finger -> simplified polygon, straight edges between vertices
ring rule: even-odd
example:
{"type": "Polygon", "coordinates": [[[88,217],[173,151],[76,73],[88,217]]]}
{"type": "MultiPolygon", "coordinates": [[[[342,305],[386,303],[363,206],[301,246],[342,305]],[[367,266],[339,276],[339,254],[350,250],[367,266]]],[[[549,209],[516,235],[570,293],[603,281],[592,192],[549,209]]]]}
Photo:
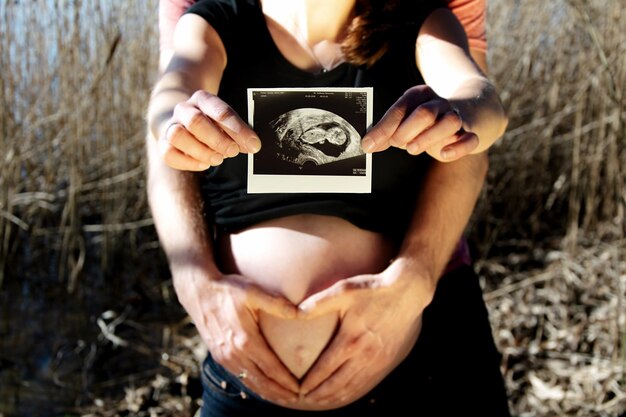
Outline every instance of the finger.
{"type": "Polygon", "coordinates": [[[189,171],[202,171],[207,169],[211,166],[203,162],[199,161],[171,146],[164,138],[158,141],[159,152],[162,156],[163,160],[169,167],[180,170],[189,171]]]}
{"type": "Polygon", "coordinates": [[[343,364],[349,360],[356,347],[356,342],[349,339],[340,332],[320,356],[306,375],[301,387],[301,393],[305,396],[318,387],[340,368],[343,364]]]}
{"type": "Polygon", "coordinates": [[[452,111],[449,111],[444,114],[429,127],[419,134],[412,140],[406,144],[406,149],[409,154],[416,155],[440,143],[445,139],[454,136],[462,127],[462,121],[456,112],[452,111]]]}
{"type": "Polygon", "coordinates": [[[302,301],[298,306],[298,319],[311,319],[325,315],[331,312],[343,311],[351,304],[351,300],[353,288],[344,280],[336,283],[330,287],[314,294],[302,301]]]}
{"type": "Polygon", "coordinates": [[[253,361],[263,375],[269,379],[280,385],[282,389],[285,389],[292,393],[296,394],[300,391],[298,382],[295,378],[282,362],[271,349],[259,331],[257,335],[249,335],[253,340],[255,348],[246,350],[252,355],[249,360],[253,361]]]}
{"type": "Polygon", "coordinates": [[[266,378],[272,381],[276,385],[280,386],[281,390],[297,395],[300,388],[296,379],[280,360],[272,350],[268,348],[261,348],[257,351],[251,352],[255,354],[254,360],[256,365],[266,378]]]}
{"type": "Polygon", "coordinates": [[[260,310],[279,318],[288,319],[295,319],[297,316],[297,307],[284,297],[274,295],[266,292],[254,285],[249,285],[246,289],[247,303],[253,310],[260,310]]]}
{"type": "Polygon", "coordinates": [[[430,100],[436,96],[432,89],[424,85],[411,88],[404,93],[397,102],[392,105],[381,119],[365,136],[362,142],[362,147],[365,152],[378,152],[386,149],[391,145],[390,140],[409,112],[421,104],[430,100]]]}
{"type": "Polygon", "coordinates": [[[352,393],[360,391],[368,382],[366,378],[360,378],[359,375],[363,372],[365,368],[357,365],[355,361],[347,361],[328,379],[305,397],[305,400],[315,403],[332,403],[345,402],[352,393]]]}
{"type": "Polygon", "coordinates": [[[175,108],[173,118],[178,121],[191,133],[192,137],[196,139],[224,157],[235,157],[239,152],[239,146],[227,135],[196,107],[188,102],[178,104],[175,108]]]}
{"type": "Polygon", "coordinates": [[[261,369],[255,366],[254,371],[252,371],[248,377],[244,379],[244,385],[250,383],[252,390],[266,399],[270,401],[283,404],[296,402],[298,399],[298,386],[295,382],[295,389],[287,389],[283,386],[272,379],[261,369]]]}
{"type": "Polygon", "coordinates": [[[281,403],[295,402],[298,398],[297,394],[286,389],[278,384],[270,378],[267,377],[253,362],[249,361],[242,361],[237,369],[229,369],[230,372],[239,377],[242,383],[248,388],[256,394],[270,401],[281,403]]]}
{"type": "Polygon", "coordinates": [[[417,137],[424,133],[437,124],[437,120],[441,115],[446,113],[450,110],[450,106],[446,100],[433,100],[419,106],[409,114],[407,118],[400,125],[390,140],[391,145],[397,147],[404,149],[417,137]]]}
{"type": "Polygon", "coordinates": [[[362,275],[340,280],[327,289],[317,292],[301,302],[298,306],[298,319],[310,319],[331,313],[335,313],[339,312],[341,315],[353,304],[355,297],[366,295],[368,290],[376,289],[384,285],[384,282],[379,279],[376,275],[362,275]]]}
{"type": "Polygon", "coordinates": [[[208,147],[198,140],[188,131],[182,125],[178,123],[167,129],[166,135],[166,139],[171,146],[188,155],[192,158],[201,162],[208,166],[215,166],[220,165],[223,161],[223,156],[217,152],[208,147]]]}
{"type": "Polygon", "coordinates": [[[379,122],[370,129],[363,138],[361,145],[364,152],[370,153],[383,151],[390,147],[390,139],[402,121],[406,113],[406,104],[399,101],[390,107],[385,114],[379,121],[379,122]]]}
{"type": "Polygon", "coordinates": [[[253,130],[240,117],[235,110],[217,96],[201,91],[193,94],[189,101],[196,106],[206,115],[213,120],[238,144],[240,151],[248,153],[255,153],[259,151],[261,147],[261,141],[253,130]]]}
{"type": "Polygon", "coordinates": [[[479,139],[477,135],[471,132],[464,132],[457,136],[459,136],[457,141],[451,144],[446,146],[442,149],[440,154],[442,159],[445,161],[453,161],[470,154],[473,150],[477,148],[479,144],[479,139]]]}
{"type": "Polygon", "coordinates": [[[253,368],[258,370],[257,377],[262,377],[265,381],[270,380],[282,387],[280,389],[293,394],[297,394],[299,390],[299,386],[294,377],[272,351],[256,325],[252,321],[250,316],[245,329],[245,337],[234,337],[231,344],[228,347],[224,346],[217,346],[221,351],[216,352],[212,350],[215,359],[217,360],[233,373],[238,374],[244,371],[249,371],[253,368]]]}

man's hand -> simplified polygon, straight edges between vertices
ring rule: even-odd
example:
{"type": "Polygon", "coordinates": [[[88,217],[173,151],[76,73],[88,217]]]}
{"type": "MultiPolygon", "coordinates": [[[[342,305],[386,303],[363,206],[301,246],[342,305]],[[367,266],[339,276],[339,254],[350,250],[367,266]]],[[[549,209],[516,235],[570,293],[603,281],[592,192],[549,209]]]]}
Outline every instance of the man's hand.
{"type": "Polygon", "coordinates": [[[298,382],[282,363],[268,345],[261,333],[258,324],[258,312],[262,310],[274,316],[286,319],[296,318],[297,308],[287,299],[267,293],[238,275],[225,275],[219,278],[203,276],[196,271],[192,276],[179,276],[177,282],[184,280],[189,284],[177,290],[181,303],[190,315],[214,359],[233,374],[243,376],[242,382],[255,393],[268,400],[285,404],[297,400],[299,388],[298,382]]]}
{"type": "Polygon", "coordinates": [[[434,158],[443,162],[453,161],[467,155],[479,145],[478,137],[473,133],[463,130],[463,121],[458,111],[454,110],[448,100],[440,97],[427,86],[423,85],[410,88],[397,102],[393,104],[381,119],[363,138],[362,145],[365,152],[375,152],[382,151],[392,146],[407,150],[408,154],[417,155],[425,151],[434,158]]]}
{"type": "Polygon", "coordinates": [[[299,306],[300,318],[312,318],[333,311],[339,311],[340,323],[336,336],[305,377],[301,389],[306,401],[321,404],[344,405],[363,395],[377,384],[406,357],[419,335],[422,311],[430,302],[434,294],[434,281],[414,267],[407,265],[407,261],[396,261],[380,274],[356,276],[338,282],[333,286],[306,299],[299,306]]]}
{"type": "Polygon", "coordinates": [[[261,142],[256,134],[239,116],[234,110],[218,97],[205,91],[197,91],[187,101],[177,104],[174,109],[173,116],[165,123],[162,131],[159,136],[159,149],[167,165],[176,169],[190,171],[200,171],[205,170],[212,166],[220,165],[224,159],[236,156],[241,152],[248,153],[254,153],[261,149],[261,142]]]}

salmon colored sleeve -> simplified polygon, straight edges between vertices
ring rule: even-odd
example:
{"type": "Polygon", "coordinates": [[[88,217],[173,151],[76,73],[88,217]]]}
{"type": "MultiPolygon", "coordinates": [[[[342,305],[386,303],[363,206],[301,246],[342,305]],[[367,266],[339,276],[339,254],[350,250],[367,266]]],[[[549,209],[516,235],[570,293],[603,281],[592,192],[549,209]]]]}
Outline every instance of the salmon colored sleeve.
{"type": "Polygon", "coordinates": [[[486,0],[448,0],[448,6],[459,20],[465,29],[469,42],[470,48],[486,53],[487,51],[486,24],[486,0]]]}
{"type": "Polygon", "coordinates": [[[173,46],[173,36],[175,27],[178,20],[187,9],[197,1],[194,0],[159,0],[159,11],[158,15],[159,19],[160,46],[161,50],[166,49],[171,49],[173,46]]]}

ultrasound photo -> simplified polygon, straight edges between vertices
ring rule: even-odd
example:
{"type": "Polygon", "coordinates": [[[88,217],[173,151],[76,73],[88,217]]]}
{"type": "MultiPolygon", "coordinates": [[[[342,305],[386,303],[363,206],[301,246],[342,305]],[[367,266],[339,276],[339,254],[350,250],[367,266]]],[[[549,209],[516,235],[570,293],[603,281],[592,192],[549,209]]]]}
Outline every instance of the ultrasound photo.
{"type": "Polygon", "coordinates": [[[248,193],[287,192],[327,192],[366,193],[371,192],[371,154],[365,154],[361,148],[361,140],[372,122],[372,88],[311,88],[307,89],[248,89],[248,114],[249,122],[261,139],[263,145],[260,152],[249,156],[248,167],[248,193]]]}

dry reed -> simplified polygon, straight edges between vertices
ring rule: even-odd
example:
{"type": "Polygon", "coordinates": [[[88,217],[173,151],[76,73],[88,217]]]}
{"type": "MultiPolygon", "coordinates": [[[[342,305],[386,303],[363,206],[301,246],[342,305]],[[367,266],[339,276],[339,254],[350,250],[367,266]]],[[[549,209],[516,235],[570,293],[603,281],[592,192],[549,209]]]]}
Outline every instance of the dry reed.
{"type": "Polygon", "coordinates": [[[477,265],[485,279],[486,297],[493,321],[494,334],[504,356],[502,363],[515,416],[617,416],[626,411],[626,303],[625,181],[626,177],[626,8],[619,2],[595,0],[491,2],[489,12],[490,68],[509,110],[511,125],[506,135],[492,151],[490,178],[471,234],[481,258],[477,265]]]}
{"type": "Polygon", "coordinates": [[[143,23],[155,18],[155,2],[148,4],[131,2],[122,6],[95,1],[55,1],[45,5],[8,2],[2,10],[2,87],[4,109],[2,116],[2,187],[0,227],[2,233],[2,272],[9,273],[12,259],[26,259],[30,262],[54,266],[54,272],[72,293],[85,266],[88,247],[93,244],[99,248],[101,268],[108,266],[111,254],[126,243],[118,238],[123,232],[151,225],[143,189],[143,158],[144,116],[146,101],[155,72],[153,66],[157,55],[156,26],[143,23]]]}
{"type": "MultiPolygon", "coordinates": [[[[197,361],[204,349],[186,320],[163,324],[158,308],[147,321],[143,313],[112,298],[140,286],[140,298],[176,310],[177,306],[165,273],[147,274],[163,266],[145,197],[143,141],[145,108],[157,66],[156,2],[104,2],[96,0],[59,0],[43,2],[5,2],[0,5],[0,295],[2,304],[0,322],[0,364],[19,362],[11,352],[33,342],[29,332],[14,333],[16,314],[25,314],[26,304],[43,302],[16,296],[45,285],[65,288],[50,304],[62,299],[66,304],[95,303],[95,318],[88,325],[96,335],[58,349],[53,363],[54,387],[76,392],[74,414],[105,416],[136,413],[178,416],[191,414],[195,406],[191,379],[197,378],[197,361]],[[146,360],[158,367],[147,369],[129,364],[105,381],[92,377],[104,367],[97,359],[108,355],[146,360]],[[108,387],[118,389],[107,398],[108,387]]],[[[515,416],[616,416],[626,411],[626,244],[624,240],[626,143],[626,10],[619,0],[526,0],[522,2],[489,1],[488,26],[491,76],[499,86],[511,120],[509,131],[493,149],[488,183],[469,230],[485,290],[515,416]]],[[[16,401],[0,399],[0,415],[20,409],[16,401]]],[[[1,383],[0,398],[15,392],[7,383],[1,383]]],[[[21,401],[36,395],[21,384],[21,401]]],[[[5,377],[0,366],[0,380],[22,383],[5,377]]],[[[53,323],[57,331],[68,323],[53,323]]]]}

